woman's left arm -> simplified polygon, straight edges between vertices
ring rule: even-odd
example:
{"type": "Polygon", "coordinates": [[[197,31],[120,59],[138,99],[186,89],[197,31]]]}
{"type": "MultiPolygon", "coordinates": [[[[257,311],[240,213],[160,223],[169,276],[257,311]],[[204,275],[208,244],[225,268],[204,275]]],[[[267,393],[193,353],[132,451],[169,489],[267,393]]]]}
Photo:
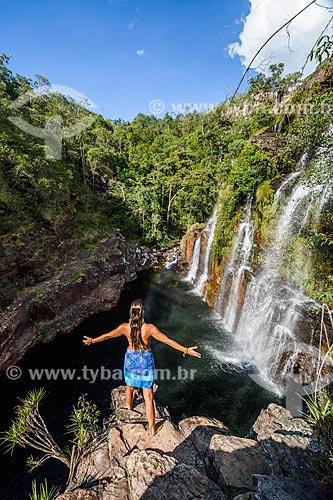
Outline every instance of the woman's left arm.
{"type": "Polygon", "coordinates": [[[95,338],[84,336],[83,343],[86,345],[90,345],[99,342],[118,337],[124,334],[125,334],[125,324],[121,324],[115,329],[107,333],[95,338]]]}

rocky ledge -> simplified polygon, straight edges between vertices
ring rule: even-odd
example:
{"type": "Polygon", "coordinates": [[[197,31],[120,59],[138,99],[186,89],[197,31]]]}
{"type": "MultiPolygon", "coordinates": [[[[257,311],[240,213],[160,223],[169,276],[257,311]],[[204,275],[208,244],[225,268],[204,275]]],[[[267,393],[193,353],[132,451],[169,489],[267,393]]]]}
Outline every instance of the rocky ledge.
{"type": "Polygon", "coordinates": [[[59,333],[67,333],[77,326],[87,317],[98,312],[110,309],[117,304],[125,283],[135,279],[137,272],[146,269],[152,265],[153,256],[149,249],[127,242],[119,232],[98,243],[94,249],[88,250],[79,250],[75,252],[69,262],[62,266],[61,270],[53,276],[25,289],[16,298],[0,315],[0,370],[17,362],[29,348],[39,342],[49,342],[59,333]]]}
{"type": "Polygon", "coordinates": [[[317,480],[312,469],[313,460],[321,453],[314,433],[309,424],[298,418],[293,418],[289,411],[279,405],[271,404],[263,410],[246,438],[237,437],[221,422],[215,419],[195,416],[183,419],[177,426],[173,424],[166,408],[156,405],[158,432],[154,437],[149,437],[146,430],[144,401],[138,394],[132,411],[126,409],[124,386],[113,390],[111,396],[112,415],[103,435],[93,443],[91,451],[80,463],[73,480],[65,493],[58,496],[57,500],[222,500],[230,499],[237,500],[255,499],[260,500],[321,500],[332,498],[332,490],[317,480]]]}

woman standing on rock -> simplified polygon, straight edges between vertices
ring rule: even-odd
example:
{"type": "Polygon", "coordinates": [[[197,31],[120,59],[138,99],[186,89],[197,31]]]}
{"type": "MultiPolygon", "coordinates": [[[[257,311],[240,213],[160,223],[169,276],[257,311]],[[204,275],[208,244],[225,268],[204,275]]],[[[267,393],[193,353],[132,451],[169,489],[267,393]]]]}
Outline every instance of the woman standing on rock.
{"type": "Polygon", "coordinates": [[[128,348],[125,356],[124,365],[124,373],[126,385],[126,401],[130,410],[133,406],[133,393],[135,388],[142,388],[146,406],[146,411],[149,428],[149,433],[152,437],[155,433],[155,413],[153,399],[153,389],[155,365],[152,351],[150,347],[150,338],[152,337],[182,352],[184,357],[187,354],[201,359],[201,354],[196,351],[197,346],[187,348],[179,344],[164,334],[153,324],[144,322],[144,305],[142,300],[138,299],[133,301],[130,307],[130,316],[129,323],[123,323],[110,332],[95,338],[84,336],[83,344],[88,345],[125,335],[128,341],[128,348]]]}

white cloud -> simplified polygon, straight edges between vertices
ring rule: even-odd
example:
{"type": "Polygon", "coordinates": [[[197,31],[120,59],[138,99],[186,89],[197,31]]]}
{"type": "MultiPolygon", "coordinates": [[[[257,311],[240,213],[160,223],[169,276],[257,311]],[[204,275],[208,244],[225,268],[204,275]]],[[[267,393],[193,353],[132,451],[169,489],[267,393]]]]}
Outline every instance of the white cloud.
{"type": "Polygon", "coordinates": [[[139,20],[137,18],[128,23],[127,28],[128,30],[132,31],[135,27],[137,24],[139,20]]]}
{"type": "Polygon", "coordinates": [[[144,53],[144,49],[139,49],[141,50],[137,50],[136,53],[138,56],[143,56],[145,52],[144,53]]]}
{"type": "MultiPolygon", "coordinates": [[[[264,48],[251,66],[261,71],[267,71],[269,64],[283,62],[287,73],[299,71],[302,67],[315,42],[332,15],[328,10],[313,4],[288,25],[288,34],[285,28],[275,36],[264,48]]],[[[239,56],[242,64],[247,67],[258,49],[275,31],[309,3],[309,0],[249,0],[251,7],[250,12],[243,21],[243,29],[239,37],[239,41],[228,45],[228,52],[231,57],[239,56]]],[[[309,74],[315,68],[315,63],[306,65],[305,74],[309,74]]],[[[321,5],[333,7],[333,0],[321,0],[321,5]]],[[[333,33],[331,26],[328,33],[333,33]]]]}

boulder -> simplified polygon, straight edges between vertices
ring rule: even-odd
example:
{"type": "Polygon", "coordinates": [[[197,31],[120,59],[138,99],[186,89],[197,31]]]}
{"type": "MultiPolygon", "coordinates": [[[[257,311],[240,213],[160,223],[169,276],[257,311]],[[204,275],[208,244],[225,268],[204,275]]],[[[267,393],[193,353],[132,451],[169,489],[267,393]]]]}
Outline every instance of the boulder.
{"type": "Polygon", "coordinates": [[[65,493],[59,496],[58,496],[56,500],[99,500],[98,493],[92,490],[79,489],[73,492],[71,492],[65,493]]]}
{"type": "Polygon", "coordinates": [[[185,439],[191,440],[198,452],[202,460],[204,460],[207,451],[210,445],[212,437],[216,434],[227,435],[231,435],[231,431],[221,422],[213,418],[193,416],[195,417],[189,417],[180,421],[178,425],[185,439]]]}
{"type": "Polygon", "coordinates": [[[176,459],[156,452],[152,450],[133,450],[126,462],[126,468],[131,500],[140,500],[150,487],[151,487],[158,477],[165,475],[176,467],[177,463],[176,459]]]}
{"type": "MultiPolygon", "coordinates": [[[[156,415],[161,421],[157,423],[158,431],[155,436],[151,437],[148,434],[142,421],[146,422],[145,406],[140,395],[137,393],[134,401],[134,409],[130,410],[123,408],[126,404],[124,387],[118,387],[112,391],[112,399],[111,406],[113,410],[117,426],[112,425],[110,429],[108,439],[110,456],[114,456],[123,467],[129,451],[137,448],[141,450],[148,449],[156,450],[175,458],[180,463],[184,463],[189,466],[197,468],[201,473],[205,474],[205,468],[196,448],[191,440],[187,438],[187,434],[178,429],[169,419],[169,414],[166,408],[156,405],[156,415]]],[[[223,424],[213,419],[207,419],[199,417],[183,420],[183,430],[191,428],[196,424],[205,423],[211,423],[217,426],[223,424]]],[[[157,387],[155,384],[154,389],[156,393],[157,387]]]]}
{"type": "Polygon", "coordinates": [[[126,410],[125,386],[112,390],[112,406],[114,413],[110,419],[108,430],[96,440],[90,451],[79,464],[67,491],[60,496],[59,500],[212,500],[225,500],[224,491],[234,500],[282,500],[313,499],[324,500],[325,491],[310,470],[310,461],[316,451],[316,440],[310,427],[301,419],[292,417],[289,411],[280,406],[272,404],[262,411],[251,430],[250,437],[244,438],[233,436],[228,428],[221,422],[215,419],[195,416],[183,419],[176,427],[169,419],[167,410],[156,404],[156,410],[160,420],[158,431],[153,438],[147,435],[144,404],[140,392],[136,394],[133,410],[126,410]],[[278,477],[271,477],[272,470],[278,477]]]}
{"type": "MultiPolygon", "coordinates": [[[[133,410],[129,410],[127,407],[126,396],[125,394],[126,390],[126,386],[120,386],[112,390],[111,395],[111,409],[117,421],[121,423],[128,423],[132,422],[139,423],[147,423],[145,407],[143,396],[141,394],[139,389],[135,390],[133,410]]],[[[170,419],[170,414],[166,408],[161,406],[154,400],[155,408],[155,414],[156,420],[170,419]]],[[[154,396],[158,388],[157,384],[154,384],[153,388],[154,396]]]]}
{"type": "Polygon", "coordinates": [[[266,459],[257,442],[253,440],[232,436],[226,436],[217,434],[212,437],[209,449],[206,454],[205,461],[207,468],[207,472],[221,487],[236,488],[253,488],[252,477],[253,474],[270,474],[270,468],[266,459]]]}
{"type": "Polygon", "coordinates": [[[81,485],[89,486],[94,484],[98,481],[112,474],[112,469],[111,460],[109,454],[107,439],[102,439],[102,440],[94,442],[90,447],[89,453],[84,456],[80,461],[76,469],[74,477],[69,489],[76,487],[81,487],[81,485]]]}
{"type": "Polygon", "coordinates": [[[281,406],[271,403],[266,410],[262,410],[259,416],[255,422],[250,433],[250,437],[256,439],[268,458],[272,467],[273,473],[277,475],[290,476],[300,478],[307,477],[313,475],[312,466],[313,459],[320,450],[319,444],[313,430],[307,422],[300,418],[293,417],[289,411],[281,406]]]}
{"type": "Polygon", "coordinates": [[[182,433],[185,438],[190,437],[190,436],[195,428],[199,427],[215,430],[216,434],[220,430],[222,434],[231,435],[231,432],[226,425],[222,422],[214,418],[205,417],[197,416],[192,416],[184,419],[179,422],[178,426],[182,433]]]}
{"type": "Polygon", "coordinates": [[[138,449],[144,449],[151,448],[156,450],[160,450],[165,453],[170,453],[174,451],[183,441],[183,437],[179,431],[174,426],[170,421],[164,421],[160,426],[157,433],[153,437],[148,436],[146,432],[144,432],[141,439],[137,443],[138,449]]]}
{"type": "Polygon", "coordinates": [[[129,479],[131,500],[193,500],[194,498],[198,500],[225,500],[225,496],[216,484],[194,468],[184,464],[178,464],[174,458],[163,455],[151,450],[134,450],[129,457],[127,463],[127,471],[129,479]]]}
{"type": "Polygon", "coordinates": [[[127,478],[125,470],[123,468],[118,466],[115,460],[111,459],[112,465],[111,474],[107,477],[102,480],[99,486],[99,500],[129,500],[129,491],[127,478]]]}
{"type": "Polygon", "coordinates": [[[325,491],[322,485],[318,482],[303,480],[298,480],[282,477],[270,476],[254,475],[253,479],[257,489],[255,496],[254,495],[255,500],[327,500],[332,497],[333,492],[325,491]]]}
{"type": "Polygon", "coordinates": [[[247,492],[245,493],[236,495],[236,496],[231,499],[233,500],[255,500],[255,493],[253,492],[247,492]]]}
{"type": "Polygon", "coordinates": [[[124,464],[124,458],[127,453],[130,449],[127,443],[122,439],[122,433],[120,429],[114,426],[112,426],[109,431],[107,441],[108,439],[108,448],[110,457],[114,457],[121,466],[125,465],[124,464]]]}

